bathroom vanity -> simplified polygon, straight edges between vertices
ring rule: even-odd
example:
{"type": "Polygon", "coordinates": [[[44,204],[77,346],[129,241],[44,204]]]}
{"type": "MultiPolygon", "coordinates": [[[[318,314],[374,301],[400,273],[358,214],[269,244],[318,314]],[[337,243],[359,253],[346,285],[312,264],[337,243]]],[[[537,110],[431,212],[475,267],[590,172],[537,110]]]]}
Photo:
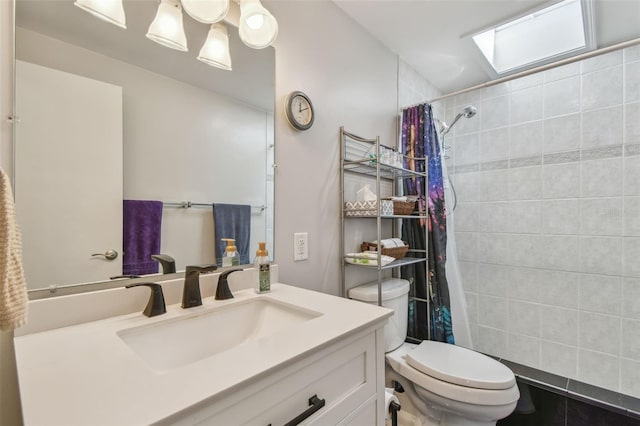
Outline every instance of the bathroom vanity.
{"type": "Polygon", "coordinates": [[[235,298],[218,302],[212,298],[218,274],[203,275],[201,279],[203,305],[185,310],[180,307],[182,280],[162,282],[168,313],[150,318],[141,314],[149,294],[146,288],[127,289],[121,288],[34,301],[30,302],[30,323],[16,332],[15,343],[22,409],[25,425],[53,424],[80,425],[179,424],[232,424],[281,425],[296,419],[302,424],[384,424],[384,326],[391,313],[388,309],[278,283],[266,294],[256,294],[249,285],[254,270],[250,269],[232,275],[231,286],[235,298]]]}

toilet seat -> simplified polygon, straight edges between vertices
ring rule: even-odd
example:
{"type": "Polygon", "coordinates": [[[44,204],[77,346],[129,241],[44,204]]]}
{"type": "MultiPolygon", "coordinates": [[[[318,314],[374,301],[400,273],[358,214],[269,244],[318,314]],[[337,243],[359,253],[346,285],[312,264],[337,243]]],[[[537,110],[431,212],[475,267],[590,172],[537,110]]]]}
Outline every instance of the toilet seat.
{"type": "MultiPolygon", "coordinates": [[[[485,389],[474,387],[470,387],[445,381],[425,373],[415,368],[408,363],[408,355],[413,351],[415,347],[406,343],[397,349],[386,354],[387,361],[393,370],[413,383],[433,393],[452,400],[471,404],[493,406],[507,405],[516,402],[519,397],[519,391],[512,372],[513,383],[512,386],[501,389],[485,389]]],[[[418,358],[423,358],[419,354],[418,358]]]]}
{"type": "Polygon", "coordinates": [[[434,378],[458,385],[472,388],[497,390],[510,388],[516,383],[514,375],[511,370],[499,362],[487,356],[465,348],[440,342],[430,341],[424,341],[407,354],[407,361],[410,366],[434,378]]]}

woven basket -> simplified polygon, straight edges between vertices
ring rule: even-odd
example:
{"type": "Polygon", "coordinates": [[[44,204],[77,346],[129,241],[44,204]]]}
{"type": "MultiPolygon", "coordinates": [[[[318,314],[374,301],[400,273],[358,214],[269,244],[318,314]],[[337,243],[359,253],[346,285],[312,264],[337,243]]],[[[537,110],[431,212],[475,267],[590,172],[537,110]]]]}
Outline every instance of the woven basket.
{"type": "MultiPolygon", "coordinates": [[[[410,215],[414,212],[416,203],[415,201],[411,202],[399,201],[392,200],[393,202],[393,215],[410,215]]],[[[385,198],[388,199],[390,198],[385,198]]]]}
{"type": "MultiPolygon", "coordinates": [[[[388,256],[398,259],[405,257],[410,247],[406,245],[402,247],[382,248],[382,254],[388,256]]],[[[377,251],[377,243],[363,242],[361,245],[361,251],[377,251]]]]}

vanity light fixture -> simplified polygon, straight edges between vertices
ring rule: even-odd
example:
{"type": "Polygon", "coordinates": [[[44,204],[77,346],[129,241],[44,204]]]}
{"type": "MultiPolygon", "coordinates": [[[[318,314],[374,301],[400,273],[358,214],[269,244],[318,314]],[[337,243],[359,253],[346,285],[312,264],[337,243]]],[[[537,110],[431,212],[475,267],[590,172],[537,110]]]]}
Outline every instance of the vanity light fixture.
{"type": "Polygon", "coordinates": [[[229,48],[229,36],[226,26],[220,23],[215,23],[211,25],[207,38],[198,55],[197,59],[209,65],[226,70],[232,70],[230,53],[229,48]]]}
{"type": "Polygon", "coordinates": [[[244,44],[255,49],[261,49],[270,46],[276,39],[278,32],[278,25],[276,20],[270,12],[262,6],[259,0],[239,0],[241,14],[239,22],[239,35],[244,44]]]}
{"type": "Polygon", "coordinates": [[[126,29],[126,18],[123,6],[122,0],[75,0],[74,5],[91,14],[101,19],[124,29],[126,29]]]}
{"type": "Polygon", "coordinates": [[[203,23],[212,24],[220,21],[226,17],[230,7],[230,0],[182,0],[182,5],[187,13],[195,20],[203,23]]]}
{"type": "Polygon", "coordinates": [[[146,36],[150,39],[164,46],[181,51],[188,51],[186,36],[184,31],[183,20],[182,7],[179,0],[160,0],[157,13],[148,30],[146,36]]]}

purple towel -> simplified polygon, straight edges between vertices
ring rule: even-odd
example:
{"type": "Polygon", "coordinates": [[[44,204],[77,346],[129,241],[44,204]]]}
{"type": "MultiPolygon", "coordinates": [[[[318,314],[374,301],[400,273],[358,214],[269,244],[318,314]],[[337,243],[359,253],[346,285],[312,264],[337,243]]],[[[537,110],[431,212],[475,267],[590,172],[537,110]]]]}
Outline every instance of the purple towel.
{"type": "Polygon", "coordinates": [[[135,200],[123,200],[123,275],[140,275],[157,273],[160,265],[149,256],[160,253],[161,233],[161,226],[163,203],[159,201],[135,200]]]}

